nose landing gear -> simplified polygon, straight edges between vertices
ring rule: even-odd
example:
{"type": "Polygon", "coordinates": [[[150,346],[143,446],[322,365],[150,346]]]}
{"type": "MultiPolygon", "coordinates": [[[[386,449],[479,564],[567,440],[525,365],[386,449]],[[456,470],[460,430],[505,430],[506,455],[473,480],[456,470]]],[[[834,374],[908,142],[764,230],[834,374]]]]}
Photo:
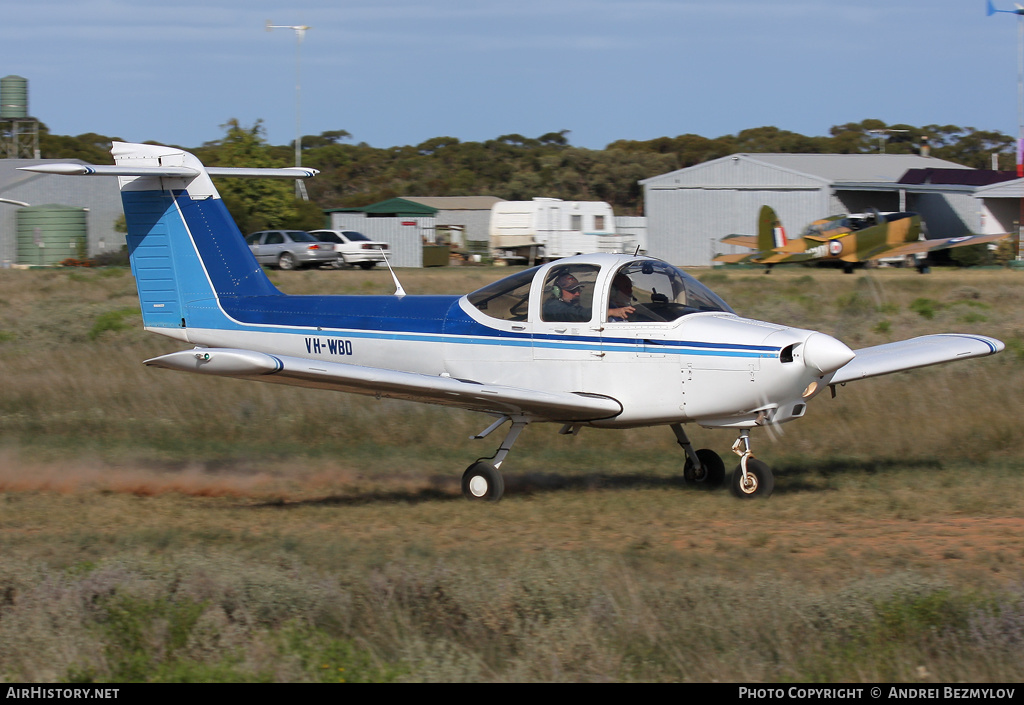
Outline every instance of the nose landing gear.
{"type": "Polygon", "coordinates": [[[740,458],[740,463],[733,471],[730,482],[730,490],[734,496],[742,499],[767,498],[772,494],[774,487],[774,476],[768,465],[754,457],[750,448],[749,430],[745,428],[731,448],[740,458]]]}

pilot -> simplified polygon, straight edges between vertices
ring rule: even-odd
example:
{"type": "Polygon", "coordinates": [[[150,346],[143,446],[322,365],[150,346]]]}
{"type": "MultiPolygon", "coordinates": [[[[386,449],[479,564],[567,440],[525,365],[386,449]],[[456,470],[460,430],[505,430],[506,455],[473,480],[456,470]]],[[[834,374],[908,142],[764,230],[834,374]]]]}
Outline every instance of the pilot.
{"type": "MultiPolygon", "coordinates": [[[[552,287],[552,296],[546,300],[543,306],[543,319],[547,321],[568,322],[585,322],[591,320],[592,310],[583,306],[580,301],[583,284],[572,274],[564,273],[557,277],[552,287]]],[[[616,320],[627,320],[628,315],[636,311],[629,303],[633,286],[627,276],[621,275],[628,284],[625,305],[621,304],[609,309],[609,316],[616,320]]],[[[619,299],[623,296],[620,292],[619,299]]]]}
{"type": "Polygon", "coordinates": [[[608,317],[608,322],[627,321],[630,314],[634,313],[635,309],[632,305],[634,300],[632,282],[626,274],[619,272],[614,278],[609,298],[608,317]]]}
{"type": "Polygon", "coordinates": [[[580,304],[580,297],[583,285],[572,274],[564,273],[557,277],[552,287],[552,296],[545,301],[543,308],[543,320],[548,321],[579,322],[589,321],[591,317],[591,309],[585,308],[580,304]]]}

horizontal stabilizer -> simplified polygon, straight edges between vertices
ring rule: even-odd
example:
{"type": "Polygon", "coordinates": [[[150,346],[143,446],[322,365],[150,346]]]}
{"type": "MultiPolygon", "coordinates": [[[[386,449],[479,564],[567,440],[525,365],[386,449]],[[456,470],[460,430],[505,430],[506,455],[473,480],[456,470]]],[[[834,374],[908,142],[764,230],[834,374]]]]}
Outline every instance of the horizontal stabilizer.
{"type": "Polygon", "coordinates": [[[150,366],[217,376],[250,379],[304,387],[325,389],[444,405],[491,413],[535,416],[542,420],[562,422],[615,418],[622,410],[621,403],[610,397],[583,393],[553,392],[532,389],[482,384],[445,377],[276,355],[241,349],[198,348],[164,355],[144,362],[150,366]]]}
{"type": "Polygon", "coordinates": [[[722,238],[721,242],[725,244],[746,247],[752,249],[758,249],[758,244],[756,236],[737,234],[731,234],[722,238]]]}
{"type": "MultiPolygon", "coordinates": [[[[29,167],[20,167],[19,170],[49,174],[83,176],[99,175],[104,176],[169,177],[178,178],[193,178],[202,172],[196,168],[181,166],[94,165],[69,163],[57,163],[55,164],[42,164],[29,167]]],[[[206,172],[212,177],[237,177],[301,179],[310,178],[318,174],[318,170],[299,167],[265,168],[207,167],[206,172]]]]}
{"type": "Polygon", "coordinates": [[[1004,349],[1004,344],[999,340],[985,336],[962,334],[936,334],[855,350],[856,358],[837,371],[828,384],[840,384],[856,380],[957,360],[992,355],[1004,349]]]}

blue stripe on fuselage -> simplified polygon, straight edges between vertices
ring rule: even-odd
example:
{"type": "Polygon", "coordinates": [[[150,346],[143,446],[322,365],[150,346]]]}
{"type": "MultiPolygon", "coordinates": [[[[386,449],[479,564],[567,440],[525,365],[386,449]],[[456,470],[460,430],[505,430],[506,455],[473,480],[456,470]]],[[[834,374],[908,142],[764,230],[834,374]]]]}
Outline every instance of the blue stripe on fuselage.
{"type": "MultiPolygon", "coordinates": [[[[185,192],[175,192],[173,202],[166,192],[128,192],[122,194],[126,205],[135,200],[151,203],[160,200],[161,221],[167,225],[171,239],[187,243],[190,233],[201,262],[206,277],[199,277],[192,268],[189,282],[180,281],[180,257],[175,257],[176,277],[185,290],[183,300],[188,327],[289,333],[298,328],[325,336],[484,345],[592,350],[621,348],[629,351],[645,341],[629,338],[599,338],[496,330],[474,320],[459,307],[459,296],[300,296],[283,294],[269,281],[219,197],[194,200],[185,192]],[[173,205],[177,204],[189,232],[184,230],[173,205]]],[[[668,354],[757,358],[778,356],[778,347],[675,341],[647,341],[668,354]]]]}

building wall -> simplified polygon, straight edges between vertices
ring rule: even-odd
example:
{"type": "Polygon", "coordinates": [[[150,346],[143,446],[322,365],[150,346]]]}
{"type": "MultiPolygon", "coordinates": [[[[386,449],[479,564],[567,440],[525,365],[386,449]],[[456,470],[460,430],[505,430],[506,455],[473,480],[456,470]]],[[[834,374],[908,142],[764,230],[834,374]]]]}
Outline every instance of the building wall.
{"type": "Polygon", "coordinates": [[[907,201],[908,210],[919,213],[926,226],[928,238],[958,237],[969,234],[982,232],[982,203],[971,194],[963,192],[936,192],[930,193],[908,194],[907,201]]]}
{"type": "Polygon", "coordinates": [[[433,242],[433,236],[436,219],[420,217],[416,218],[367,218],[364,214],[342,213],[331,213],[331,229],[351,229],[362,233],[371,239],[388,243],[389,247],[389,259],[392,266],[399,267],[423,267],[423,242],[433,242]]]}
{"type": "MultiPolygon", "coordinates": [[[[117,251],[126,243],[125,234],[114,230],[115,221],[124,213],[116,177],[72,177],[52,175],[40,175],[35,178],[14,185],[0,193],[0,197],[29,203],[33,206],[50,204],[87,208],[88,256],[117,251]]],[[[20,207],[0,201],[0,262],[14,263],[16,259],[17,213],[20,207]]]]}
{"type": "Polygon", "coordinates": [[[436,213],[436,225],[439,229],[445,226],[458,226],[462,228],[462,243],[456,243],[464,247],[468,241],[489,242],[489,234],[490,210],[446,210],[442,209],[436,213]]]}
{"type": "Polygon", "coordinates": [[[647,252],[680,266],[709,266],[717,253],[750,252],[744,248],[724,245],[719,240],[729,234],[756,234],[758,213],[764,204],[774,208],[787,229],[798,232],[809,222],[828,213],[830,188],[826,181],[737,156],[724,158],[642,181],[647,219],[647,252]]]}
{"type": "Polygon", "coordinates": [[[728,234],[756,235],[758,215],[762,206],[768,205],[774,209],[788,232],[797,233],[809,222],[827,213],[829,196],[825,190],[793,190],[764,188],[759,190],[747,189],[710,189],[654,190],[645,195],[648,221],[648,254],[682,266],[709,266],[717,253],[750,252],[745,248],[724,245],[720,240],[728,234]]]}
{"type": "Polygon", "coordinates": [[[634,243],[634,247],[639,245],[640,251],[644,253],[648,251],[647,236],[647,216],[615,216],[614,220],[616,233],[622,237],[624,243],[634,243]]]}

